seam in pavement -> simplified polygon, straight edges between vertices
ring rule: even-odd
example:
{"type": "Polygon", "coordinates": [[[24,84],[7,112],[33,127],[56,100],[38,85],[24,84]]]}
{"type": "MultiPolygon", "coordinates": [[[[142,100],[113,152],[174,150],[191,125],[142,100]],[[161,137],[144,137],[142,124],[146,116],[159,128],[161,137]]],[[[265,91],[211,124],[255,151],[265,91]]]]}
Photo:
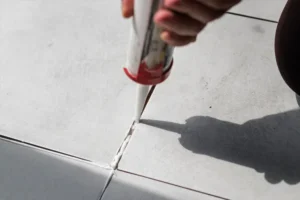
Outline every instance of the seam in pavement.
{"type": "Polygon", "coordinates": [[[76,156],[59,151],[48,148],[31,143],[20,140],[0,134],[0,140],[1,140],[12,143],[18,145],[24,146],[29,148],[38,150],[42,152],[51,153],[58,156],[62,156],[67,158],[75,160],[79,160],[84,163],[102,168],[103,169],[111,170],[110,166],[103,165],[96,162],[76,156]]]}
{"type": "MultiPolygon", "coordinates": [[[[188,188],[178,185],[166,182],[152,178],[137,174],[125,171],[118,169],[118,165],[124,153],[134,131],[135,126],[135,122],[133,122],[122,143],[109,167],[109,166],[100,165],[90,160],[79,157],[59,151],[48,148],[20,140],[6,136],[0,134],[0,139],[4,140],[5,141],[21,145],[27,146],[27,147],[45,151],[64,156],[75,159],[80,160],[88,164],[94,165],[102,168],[112,170],[108,178],[104,188],[100,194],[100,196],[99,200],[101,200],[103,196],[113,177],[115,171],[118,170],[122,172],[127,173],[145,178],[156,181],[171,185],[192,191],[204,194],[225,200],[230,200],[225,198],[217,196],[189,188],[188,188]]],[[[274,23],[279,23],[276,21],[247,15],[231,12],[225,12],[228,14],[242,17],[254,19],[267,22],[274,23]]],[[[145,109],[150,99],[155,88],[155,86],[152,86],[151,90],[150,90],[145,103],[143,110],[145,109]]]]}
{"type": "MultiPolygon", "coordinates": [[[[114,173],[118,168],[118,166],[126,149],[126,148],[129,143],[135,129],[136,122],[134,120],[131,125],[129,130],[128,130],[126,135],[119,148],[110,165],[112,169],[112,172],[111,172],[107,181],[105,184],[105,186],[100,195],[99,200],[102,200],[107,188],[112,180],[114,173]]],[[[150,89],[148,94],[146,98],[145,104],[142,111],[142,115],[156,87],[154,84],[150,89]]]]}
{"type": "Polygon", "coordinates": [[[11,143],[16,145],[20,145],[25,147],[37,150],[42,152],[51,153],[57,156],[60,156],[75,160],[80,161],[86,164],[91,165],[98,167],[102,168],[100,169],[110,170],[110,173],[106,182],[106,183],[100,193],[101,198],[106,188],[112,177],[114,172],[114,170],[109,166],[102,165],[84,158],[79,157],[69,154],[51,149],[41,146],[37,145],[27,142],[13,138],[3,135],[0,134],[0,140],[11,143]]]}
{"type": "Polygon", "coordinates": [[[115,172],[117,169],[119,163],[123,155],[134,131],[135,126],[135,122],[133,122],[122,143],[113,159],[113,160],[110,165],[112,169],[111,173],[110,173],[108,178],[102,191],[100,194],[99,200],[102,200],[107,189],[110,183],[111,182],[115,172]]]}
{"type": "MultiPolygon", "coordinates": [[[[118,164],[119,164],[124,153],[128,144],[129,144],[131,137],[132,136],[135,129],[136,122],[134,120],[131,125],[129,130],[128,130],[126,135],[117,152],[113,159],[113,160],[110,165],[111,166],[113,170],[116,170],[118,168],[118,164]]],[[[156,85],[153,85],[150,89],[146,98],[145,102],[141,115],[142,115],[156,87],[156,85]]]]}
{"type": "MultiPolygon", "coordinates": [[[[133,122],[130,127],[130,128],[125,137],[112,161],[110,165],[112,169],[112,170],[106,183],[105,184],[104,188],[100,194],[99,200],[102,200],[105,193],[113,177],[116,170],[133,175],[159,182],[177,187],[191,191],[199,193],[224,200],[229,200],[229,199],[203,192],[189,188],[182,186],[174,184],[160,180],[148,177],[119,169],[118,170],[118,166],[126,149],[126,148],[129,143],[135,129],[135,122],[133,122]]],[[[276,23],[276,24],[279,22],[275,21],[261,18],[240,14],[231,12],[225,12],[228,14],[242,17],[254,19],[267,22],[276,23]]],[[[151,87],[151,88],[146,99],[146,101],[142,112],[142,114],[145,109],[154,91],[156,86],[155,85],[151,87]]]]}
{"type": "Polygon", "coordinates": [[[129,131],[127,133],[116,154],[113,159],[113,160],[110,164],[111,168],[114,170],[116,170],[120,161],[121,161],[121,159],[125,151],[128,144],[135,129],[135,122],[133,122],[130,127],[129,131]]]}
{"type": "Polygon", "coordinates": [[[252,16],[242,14],[231,12],[225,12],[228,14],[242,17],[247,18],[254,19],[267,22],[274,23],[278,24],[278,21],[266,19],[252,16]]]}
{"type": "Polygon", "coordinates": [[[128,174],[136,176],[150,180],[162,183],[176,187],[180,188],[194,192],[198,193],[212,197],[217,198],[221,200],[230,200],[230,199],[222,197],[208,193],[193,189],[179,185],[168,182],[153,178],[142,175],[127,171],[120,169],[118,169],[118,171],[128,174]]]}

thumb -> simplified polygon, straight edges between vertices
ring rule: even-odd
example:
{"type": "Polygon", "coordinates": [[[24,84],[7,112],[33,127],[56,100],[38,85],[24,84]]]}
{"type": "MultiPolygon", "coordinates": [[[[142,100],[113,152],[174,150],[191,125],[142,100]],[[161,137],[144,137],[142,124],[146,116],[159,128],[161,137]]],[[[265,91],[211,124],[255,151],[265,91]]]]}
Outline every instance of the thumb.
{"type": "Polygon", "coordinates": [[[122,0],[122,13],[123,17],[128,18],[132,16],[133,16],[134,4],[134,0],[122,0]]]}

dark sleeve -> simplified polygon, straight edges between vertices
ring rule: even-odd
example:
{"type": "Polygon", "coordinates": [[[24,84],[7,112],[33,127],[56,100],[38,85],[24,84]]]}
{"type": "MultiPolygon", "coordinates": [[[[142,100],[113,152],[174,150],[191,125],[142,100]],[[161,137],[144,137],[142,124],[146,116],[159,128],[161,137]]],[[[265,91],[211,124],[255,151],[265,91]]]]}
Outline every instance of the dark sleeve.
{"type": "Polygon", "coordinates": [[[300,65],[300,0],[289,0],[286,5],[282,14],[281,15],[276,32],[275,45],[275,51],[277,64],[280,72],[283,78],[290,88],[295,91],[300,96],[300,71],[299,73],[300,65]]]}

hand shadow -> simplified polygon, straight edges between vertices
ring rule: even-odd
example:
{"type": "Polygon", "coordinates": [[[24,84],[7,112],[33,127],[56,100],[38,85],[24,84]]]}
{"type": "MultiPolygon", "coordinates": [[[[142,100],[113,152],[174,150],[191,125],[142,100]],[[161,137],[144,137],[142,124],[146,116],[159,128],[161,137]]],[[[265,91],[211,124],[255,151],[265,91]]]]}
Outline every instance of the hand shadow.
{"type": "Polygon", "coordinates": [[[283,180],[289,184],[295,184],[300,182],[300,110],[294,110],[286,112],[268,116],[258,119],[251,120],[241,125],[229,122],[219,120],[214,118],[201,116],[195,116],[187,119],[185,124],[178,124],[164,121],[148,120],[142,120],[141,123],[174,132],[181,134],[179,141],[184,147],[195,153],[208,155],[212,157],[252,168],[261,173],[265,173],[265,179],[269,182],[274,184],[283,180]]]}

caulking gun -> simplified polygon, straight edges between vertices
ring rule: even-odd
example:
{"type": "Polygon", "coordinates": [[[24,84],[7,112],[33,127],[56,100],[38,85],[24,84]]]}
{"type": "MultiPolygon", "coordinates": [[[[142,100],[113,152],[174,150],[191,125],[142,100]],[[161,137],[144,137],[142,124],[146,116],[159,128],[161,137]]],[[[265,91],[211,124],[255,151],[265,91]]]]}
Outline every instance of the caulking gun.
{"type": "Polygon", "coordinates": [[[134,3],[134,16],[132,22],[131,33],[126,65],[124,71],[129,78],[137,83],[137,96],[135,112],[135,121],[138,123],[147,101],[157,84],[161,83],[169,77],[173,62],[173,53],[174,47],[171,46],[162,41],[160,37],[161,30],[153,21],[154,15],[163,4],[163,0],[136,0],[134,3]]]}

